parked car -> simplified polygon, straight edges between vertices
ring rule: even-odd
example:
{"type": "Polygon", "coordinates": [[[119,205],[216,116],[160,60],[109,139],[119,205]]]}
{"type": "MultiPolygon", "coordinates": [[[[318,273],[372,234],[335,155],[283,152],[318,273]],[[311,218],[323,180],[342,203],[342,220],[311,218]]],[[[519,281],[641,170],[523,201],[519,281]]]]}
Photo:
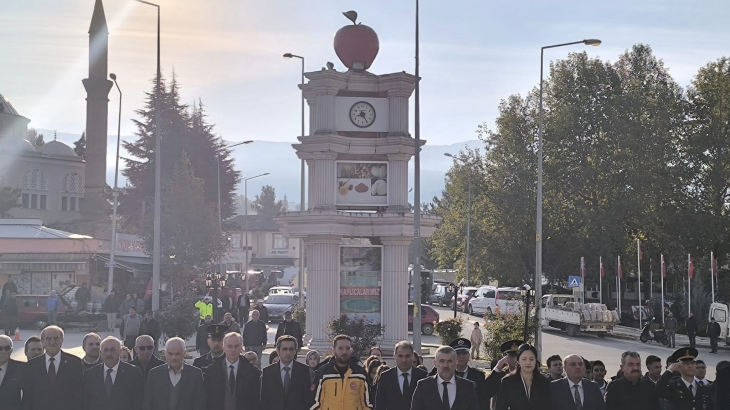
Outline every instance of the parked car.
{"type": "Polygon", "coordinates": [[[522,298],[520,293],[520,289],[515,287],[504,287],[498,288],[491,286],[481,286],[469,301],[467,307],[467,313],[472,314],[492,314],[498,310],[503,313],[516,313],[519,311],[522,298]]]}
{"type": "Polygon", "coordinates": [[[274,286],[269,289],[269,295],[280,294],[293,294],[292,287],[286,286],[274,286]]]}
{"type": "Polygon", "coordinates": [[[437,304],[440,306],[445,306],[449,305],[452,298],[453,294],[449,289],[449,285],[445,284],[436,284],[433,291],[428,298],[428,304],[437,304]]]}
{"type": "Polygon", "coordinates": [[[279,320],[280,322],[284,317],[284,313],[288,310],[293,310],[295,306],[299,301],[299,297],[292,294],[273,294],[267,298],[264,304],[268,312],[269,321],[279,320]]]}
{"type": "Polygon", "coordinates": [[[452,296],[451,309],[461,309],[466,313],[469,300],[475,295],[478,288],[476,287],[464,287],[454,298],[452,296]],[[456,303],[456,307],[454,307],[454,303],[456,303]]]}
{"type": "MultiPolygon", "coordinates": [[[[440,316],[431,306],[421,305],[421,333],[425,335],[433,335],[435,323],[438,323],[440,320],[440,316]]],[[[408,305],[408,330],[413,332],[413,316],[414,306],[411,302],[408,305]]]]}

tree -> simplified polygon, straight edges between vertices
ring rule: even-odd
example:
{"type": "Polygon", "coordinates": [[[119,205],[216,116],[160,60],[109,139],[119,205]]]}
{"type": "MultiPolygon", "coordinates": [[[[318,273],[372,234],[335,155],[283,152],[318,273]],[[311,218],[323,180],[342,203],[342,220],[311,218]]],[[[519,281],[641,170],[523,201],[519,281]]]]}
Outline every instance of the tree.
{"type": "Polygon", "coordinates": [[[286,208],[285,208],[282,200],[277,201],[276,196],[275,188],[269,185],[262,186],[261,195],[256,195],[255,199],[252,203],[253,207],[259,215],[264,215],[273,219],[279,212],[286,212],[286,208]]]}
{"type": "Polygon", "coordinates": [[[27,140],[37,147],[40,147],[44,145],[44,138],[43,134],[39,134],[35,128],[30,128],[29,127],[28,132],[26,139],[27,140]]]}
{"type": "Polygon", "coordinates": [[[8,217],[8,211],[19,206],[19,203],[21,195],[21,190],[17,188],[6,187],[0,188],[0,218],[8,217]]]}
{"type": "Polygon", "coordinates": [[[86,153],[86,140],[85,131],[84,131],[79,139],[75,142],[74,143],[74,150],[77,155],[83,159],[85,159],[86,153]]]}

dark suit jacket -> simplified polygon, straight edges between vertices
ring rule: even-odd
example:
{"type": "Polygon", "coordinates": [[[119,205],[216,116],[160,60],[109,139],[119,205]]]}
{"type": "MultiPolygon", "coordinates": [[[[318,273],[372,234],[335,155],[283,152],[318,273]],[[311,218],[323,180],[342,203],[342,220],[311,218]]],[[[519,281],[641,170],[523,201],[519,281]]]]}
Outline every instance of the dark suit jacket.
{"type": "Polygon", "coordinates": [[[655,392],[655,383],[642,376],[635,385],[623,376],[608,384],[606,389],[605,400],[607,410],[660,410],[660,402],[655,392]]]}
{"type": "Polygon", "coordinates": [[[62,351],[56,357],[58,361],[55,382],[51,385],[46,367],[46,358],[45,354],[32,359],[27,366],[26,379],[23,389],[22,406],[24,410],[78,410],[82,405],[82,370],[81,359],[62,351]]]}
{"type": "MultiPolygon", "coordinates": [[[[182,375],[178,385],[180,388],[180,394],[178,402],[177,410],[206,410],[205,394],[203,376],[201,370],[193,366],[185,364],[182,369],[182,375]]],[[[147,378],[145,387],[142,410],[170,410],[170,400],[169,391],[170,387],[169,368],[166,364],[151,369],[147,378]]]]}
{"type": "Polygon", "coordinates": [[[139,360],[139,357],[137,357],[129,363],[140,369],[142,376],[143,383],[145,382],[151,370],[156,367],[167,363],[153,355],[150,360],[146,368],[143,368],[142,364],[139,360]]]}
{"type": "Polygon", "coordinates": [[[86,371],[83,377],[83,410],[123,410],[140,409],[142,404],[144,384],[142,377],[141,370],[135,366],[128,363],[120,362],[114,382],[111,395],[108,397],[106,393],[105,382],[104,364],[100,364],[86,371]]]}
{"type": "Polygon", "coordinates": [[[378,381],[375,402],[375,408],[379,410],[396,410],[407,409],[410,407],[413,395],[418,382],[424,378],[428,377],[426,372],[413,366],[411,376],[409,380],[409,389],[404,393],[401,392],[401,380],[400,376],[401,372],[396,366],[382,373],[378,381]]]}
{"type": "Polygon", "coordinates": [[[264,368],[261,377],[261,409],[270,410],[308,410],[314,403],[314,397],[311,391],[311,383],[309,367],[295,360],[292,362],[291,381],[288,394],[284,392],[280,365],[278,362],[264,368]]]}
{"type": "Polygon", "coordinates": [[[655,390],[657,395],[661,398],[667,399],[670,403],[673,410],[700,410],[712,408],[711,391],[709,387],[698,384],[698,389],[695,395],[691,394],[681,377],[676,377],[680,374],[666,370],[662,375],[658,381],[655,390]]]}
{"type": "MultiPolygon", "coordinates": [[[[239,362],[236,377],[236,407],[241,410],[256,410],[260,409],[261,380],[261,371],[249,363],[247,359],[243,356],[239,356],[239,362]]],[[[225,391],[227,384],[227,378],[226,369],[222,366],[226,356],[224,355],[219,358],[214,359],[212,364],[205,369],[205,387],[208,409],[223,409],[225,391]]]]}
{"type": "Polygon", "coordinates": [[[4,410],[21,410],[21,392],[26,370],[26,363],[21,362],[10,359],[7,366],[7,374],[5,374],[2,383],[0,386],[0,401],[4,410]]]}
{"type": "MultiPolygon", "coordinates": [[[[459,375],[457,370],[457,376],[474,382],[476,391],[480,404],[480,408],[483,410],[489,410],[490,406],[490,400],[496,393],[499,386],[494,387],[494,393],[488,394],[489,389],[486,383],[486,376],[484,372],[478,369],[471,367],[467,367],[467,368],[463,375],[459,375]]],[[[437,368],[435,367],[427,374],[430,376],[434,376],[437,372],[437,368]]],[[[499,377],[500,381],[501,377],[499,377]]]]}
{"type": "MultiPolygon", "coordinates": [[[[550,387],[555,410],[576,410],[576,407],[572,385],[567,378],[552,381],[550,387]]],[[[583,397],[582,408],[585,410],[605,410],[605,403],[599,387],[596,383],[584,378],[581,383],[583,391],[583,397]]]]}
{"type": "Polygon", "coordinates": [[[507,375],[502,379],[497,398],[496,407],[497,410],[553,410],[553,404],[551,396],[550,382],[544,377],[540,375],[533,376],[529,400],[528,400],[523,382],[519,373],[507,375]]]}
{"type": "MultiPolygon", "coordinates": [[[[414,392],[410,410],[443,410],[444,408],[441,395],[439,395],[437,383],[437,376],[430,376],[419,381],[414,392]]],[[[456,381],[456,396],[451,410],[479,410],[479,402],[473,382],[456,376],[452,379],[456,381]]]]}

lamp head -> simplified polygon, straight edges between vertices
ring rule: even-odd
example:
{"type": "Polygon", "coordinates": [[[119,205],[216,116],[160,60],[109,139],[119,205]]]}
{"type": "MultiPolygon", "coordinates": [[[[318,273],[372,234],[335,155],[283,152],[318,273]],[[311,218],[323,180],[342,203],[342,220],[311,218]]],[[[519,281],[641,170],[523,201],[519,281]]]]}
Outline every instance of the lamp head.
{"type": "Polygon", "coordinates": [[[583,40],[583,41],[585,45],[598,46],[602,43],[602,41],[598,39],[585,39],[587,40],[583,40]]]}
{"type": "Polygon", "coordinates": [[[452,154],[448,153],[444,153],[445,156],[449,157],[454,158],[454,156],[452,154]]]}
{"type": "Polygon", "coordinates": [[[262,176],[267,176],[271,174],[267,172],[267,173],[262,174],[262,176]]]}
{"type": "Polygon", "coordinates": [[[287,53],[283,55],[283,58],[288,59],[294,58],[293,57],[292,53],[287,53]]]}
{"type": "Polygon", "coordinates": [[[117,78],[116,74],[112,73],[109,74],[109,75],[112,80],[116,81],[117,78]]]}

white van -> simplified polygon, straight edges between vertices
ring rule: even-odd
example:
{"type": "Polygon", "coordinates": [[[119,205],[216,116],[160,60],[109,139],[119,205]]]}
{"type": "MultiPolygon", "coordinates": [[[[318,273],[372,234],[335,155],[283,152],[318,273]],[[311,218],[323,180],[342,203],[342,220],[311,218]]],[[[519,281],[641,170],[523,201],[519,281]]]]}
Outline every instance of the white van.
{"type": "Polygon", "coordinates": [[[513,314],[518,313],[522,302],[522,297],[520,292],[520,288],[512,287],[504,287],[498,288],[491,286],[482,286],[477,291],[474,297],[469,301],[468,310],[468,314],[491,314],[497,312],[513,314]]]}

